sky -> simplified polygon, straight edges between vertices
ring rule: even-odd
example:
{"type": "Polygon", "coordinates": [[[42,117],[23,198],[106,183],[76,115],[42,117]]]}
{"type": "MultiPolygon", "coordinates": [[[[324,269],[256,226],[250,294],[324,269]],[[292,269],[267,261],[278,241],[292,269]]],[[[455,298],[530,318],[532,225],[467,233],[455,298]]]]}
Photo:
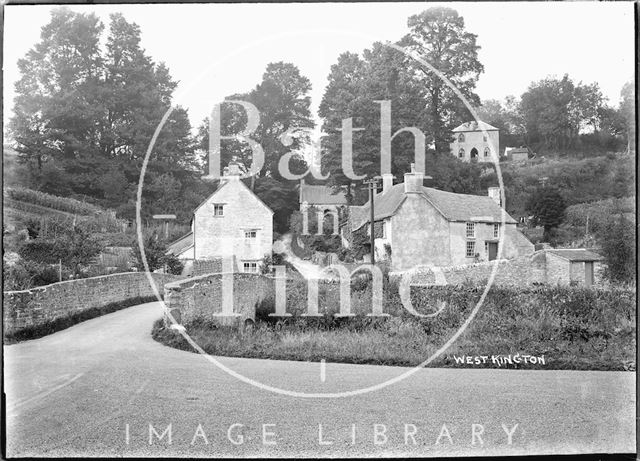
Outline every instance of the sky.
{"type": "MultiPolygon", "coordinates": [[[[408,32],[407,18],[435,5],[444,5],[454,8],[464,17],[466,29],[478,36],[479,58],[485,69],[478,82],[477,92],[482,99],[502,99],[509,95],[521,95],[532,82],[553,75],[560,77],[567,73],[577,82],[597,82],[610,104],[618,105],[621,86],[634,78],[634,27],[632,2],[462,2],[441,4],[416,2],[411,3],[223,4],[161,4],[68,6],[74,11],[96,13],[107,26],[110,13],[119,12],[141,27],[142,45],[156,62],[165,61],[173,78],[180,82],[173,101],[187,108],[194,128],[211,112],[212,106],[228,95],[248,91],[258,84],[268,63],[282,61],[294,63],[312,82],[312,109],[315,114],[322,97],[331,66],[343,51],[360,52],[376,41],[396,41],[408,32]]],[[[41,27],[48,23],[52,5],[5,5],[4,27],[4,125],[12,115],[14,83],[20,78],[16,62],[39,41],[41,27]]]]}

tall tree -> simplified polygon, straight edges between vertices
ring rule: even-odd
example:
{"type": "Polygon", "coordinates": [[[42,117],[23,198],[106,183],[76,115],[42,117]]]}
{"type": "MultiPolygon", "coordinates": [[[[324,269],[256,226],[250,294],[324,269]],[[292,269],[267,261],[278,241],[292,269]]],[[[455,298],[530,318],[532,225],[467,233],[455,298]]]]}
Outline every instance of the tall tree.
{"type": "MultiPolygon", "coordinates": [[[[418,56],[437,69],[474,105],[479,105],[480,101],[474,90],[480,74],[485,70],[478,58],[479,47],[476,42],[476,35],[466,31],[463,17],[453,9],[445,7],[432,7],[419,14],[411,16],[408,20],[410,32],[401,40],[400,44],[415,52],[418,56]]],[[[426,92],[428,112],[430,117],[428,129],[434,134],[436,152],[448,153],[452,136],[450,131],[457,124],[469,117],[468,112],[454,91],[453,92],[437,74],[409,58],[406,63],[416,71],[426,92]]]]}
{"type": "MultiPolygon", "coordinates": [[[[101,106],[99,102],[98,87],[102,72],[102,59],[99,46],[99,41],[103,26],[95,15],[75,13],[66,8],[52,10],[50,23],[42,28],[40,42],[34,46],[18,64],[21,75],[15,86],[16,94],[13,117],[10,122],[9,133],[15,142],[22,162],[30,165],[36,185],[42,184],[44,177],[42,170],[47,162],[56,163],[58,169],[73,161],[80,152],[94,153],[95,126],[101,106]]],[[[61,181],[67,180],[63,175],[61,181]]]]}
{"type": "MultiPolygon", "coordinates": [[[[109,31],[103,51],[99,45],[104,27],[95,15],[75,13],[66,8],[53,9],[50,23],[42,28],[41,39],[18,64],[22,75],[16,86],[15,114],[10,123],[10,133],[23,162],[32,165],[34,179],[31,186],[61,195],[84,195],[100,201],[105,205],[130,210],[134,200],[142,161],[154,131],[171,104],[171,95],[176,86],[164,64],[156,64],[141,47],[141,31],[137,25],[129,22],[120,14],[111,14],[109,31]]],[[[187,112],[178,106],[173,111],[156,142],[148,167],[148,183],[168,185],[167,174],[178,181],[183,191],[194,189],[196,162],[187,112]]],[[[143,209],[143,214],[160,212],[163,205],[153,198],[155,192],[151,189],[144,194],[149,206],[143,209]]]]}
{"type": "Polygon", "coordinates": [[[543,240],[547,242],[551,241],[554,229],[558,227],[562,222],[564,218],[566,207],[565,201],[561,194],[556,188],[550,187],[539,188],[529,197],[525,206],[526,210],[533,216],[533,224],[543,226],[544,229],[543,240]]]}
{"type": "Polygon", "coordinates": [[[579,133],[589,126],[593,129],[597,129],[599,125],[599,117],[604,100],[597,84],[575,84],[569,76],[565,74],[562,79],[550,77],[533,83],[522,96],[520,106],[530,141],[546,149],[570,149],[576,146],[579,133]]]}
{"type": "MultiPolygon", "coordinates": [[[[298,68],[291,63],[279,62],[268,64],[260,83],[251,91],[228,96],[224,100],[240,100],[253,104],[259,111],[260,121],[256,130],[249,136],[263,147],[265,158],[261,170],[249,180],[249,185],[264,202],[276,211],[275,218],[276,231],[283,232],[287,229],[287,218],[297,206],[295,187],[298,183],[282,176],[279,169],[280,158],[293,150],[294,155],[289,164],[292,174],[303,174],[307,167],[303,154],[308,147],[310,138],[309,131],[315,126],[310,111],[310,97],[311,85],[309,79],[301,74],[298,68]],[[283,144],[283,136],[291,134],[288,145],[283,144]]],[[[244,108],[236,104],[227,103],[220,106],[220,136],[233,136],[245,129],[247,122],[247,115],[244,108]]],[[[253,159],[252,152],[248,144],[236,139],[221,139],[221,163],[223,168],[233,156],[249,170],[253,159]]],[[[209,148],[209,119],[205,119],[198,129],[197,146],[201,152],[207,153],[209,148]]]]}
{"type": "MultiPolygon", "coordinates": [[[[323,119],[322,164],[324,171],[330,173],[329,183],[334,186],[349,185],[349,190],[359,190],[362,181],[353,179],[356,175],[369,177],[381,174],[381,123],[384,101],[389,101],[390,119],[389,136],[404,128],[413,127],[423,130],[426,123],[426,113],[419,83],[405,65],[405,56],[398,51],[377,41],[360,56],[353,53],[343,53],[331,68],[328,85],[321,101],[319,113],[323,119]],[[342,143],[342,123],[343,119],[352,119],[352,173],[343,171],[343,159],[348,147],[342,143]]],[[[415,159],[415,138],[410,132],[402,132],[393,138],[391,144],[391,173],[400,177],[415,159]]],[[[433,140],[426,134],[426,144],[433,140]]]]}

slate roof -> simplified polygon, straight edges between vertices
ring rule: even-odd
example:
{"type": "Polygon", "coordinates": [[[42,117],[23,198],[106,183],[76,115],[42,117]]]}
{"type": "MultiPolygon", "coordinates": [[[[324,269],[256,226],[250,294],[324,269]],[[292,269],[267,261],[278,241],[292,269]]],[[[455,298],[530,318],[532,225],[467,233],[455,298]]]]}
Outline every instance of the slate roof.
{"type": "Polygon", "coordinates": [[[464,123],[452,130],[454,132],[464,132],[483,131],[481,130],[490,131],[498,131],[498,128],[492,126],[485,122],[479,121],[481,122],[474,121],[464,123]]]}
{"type": "MultiPolygon", "coordinates": [[[[493,199],[487,196],[480,196],[447,192],[423,186],[422,196],[428,201],[449,221],[467,222],[471,221],[501,223],[503,210],[493,199]]],[[[394,215],[406,198],[404,184],[400,182],[385,193],[377,194],[374,199],[374,221],[378,221],[394,215]]],[[[355,215],[352,212],[354,226],[353,231],[370,221],[369,201],[359,209],[355,215]]],[[[516,221],[505,212],[505,223],[516,223],[516,221]]]]}
{"type": "Polygon", "coordinates": [[[573,262],[594,261],[599,261],[604,259],[601,256],[594,252],[586,249],[548,249],[547,252],[558,256],[562,258],[573,262]]]}
{"type": "Polygon", "coordinates": [[[529,153],[529,149],[525,147],[520,147],[522,148],[512,148],[509,150],[509,154],[518,153],[529,153]]]}
{"type": "Polygon", "coordinates": [[[300,203],[306,202],[310,205],[318,204],[329,205],[347,205],[346,193],[343,191],[334,192],[333,188],[322,185],[318,185],[300,184],[299,197],[300,203]]]}
{"type": "Polygon", "coordinates": [[[189,233],[170,244],[167,248],[166,254],[172,254],[176,256],[182,253],[190,248],[194,246],[193,237],[193,232],[189,232],[189,233]]]}

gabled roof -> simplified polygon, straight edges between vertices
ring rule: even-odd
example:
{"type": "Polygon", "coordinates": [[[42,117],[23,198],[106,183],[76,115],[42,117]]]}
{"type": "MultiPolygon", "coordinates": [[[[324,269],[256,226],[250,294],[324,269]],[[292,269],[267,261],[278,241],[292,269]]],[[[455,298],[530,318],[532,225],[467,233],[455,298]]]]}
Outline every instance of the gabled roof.
{"type": "MultiPolygon", "coordinates": [[[[447,192],[431,188],[423,187],[421,195],[439,211],[448,221],[465,222],[484,222],[501,223],[503,210],[491,197],[447,192]]],[[[374,222],[394,215],[406,198],[403,183],[395,185],[385,193],[377,194],[374,199],[374,222]]],[[[354,231],[370,220],[369,201],[353,215],[354,231]]],[[[505,212],[505,223],[516,223],[516,221],[505,212]]]]}
{"type": "Polygon", "coordinates": [[[330,186],[320,185],[300,184],[299,197],[300,203],[306,202],[310,205],[318,204],[329,205],[346,205],[347,203],[346,193],[342,190],[335,192],[330,186]]]}
{"type": "Polygon", "coordinates": [[[170,244],[167,248],[166,254],[172,254],[177,256],[183,253],[194,245],[193,238],[193,232],[189,232],[189,233],[170,244]]]}
{"type": "Polygon", "coordinates": [[[466,132],[483,131],[481,130],[490,131],[499,131],[498,128],[492,126],[485,122],[470,121],[462,124],[451,131],[456,132],[466,132]]]}
{"type": "Polygon", "coordinates": [[[524,153],[528,154],[529,153],[529,149],[525,147],[521,147],[519,148],[509,148],[511,149],[507,152],[510,154],[517,153],[524,153]]]}
{"type": "Polygon", "coordinates": [[[594,252],[586,249],[548,249],[547,252],[553,254],[569,261],[575,262],[592,261],[599,261],[604,259],[601,256],[594,252]]]}
{"type": "MultiPolygon", "coordinates": [[[[194,215],[198,209],[199,209],[219,192],[225,185],[229,184],[233,180],[222,177],[218,186],[214,192],[210,195],[201,203],[193,210],[194,215]]],[[[271,214],[274,214],[273,210],[267,205],[250,189],[239,179],[236,180],[243,187],[253,194],[256,199],[263,205],[264,205],[271,214]]]]}

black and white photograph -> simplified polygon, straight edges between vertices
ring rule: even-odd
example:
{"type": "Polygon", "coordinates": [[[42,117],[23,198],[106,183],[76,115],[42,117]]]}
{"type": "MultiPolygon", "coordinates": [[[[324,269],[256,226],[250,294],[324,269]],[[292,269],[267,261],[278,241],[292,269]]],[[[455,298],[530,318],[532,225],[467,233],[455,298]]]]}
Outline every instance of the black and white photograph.
{"type": "Polygon", "coordinates": [[[188,3],[24,2],[9,0],[2,4],[3,333],[2,458],[442,458],[582,455],[597,459],[637,459],[637,142],[638,2],[216,2],[188,3]]]}

